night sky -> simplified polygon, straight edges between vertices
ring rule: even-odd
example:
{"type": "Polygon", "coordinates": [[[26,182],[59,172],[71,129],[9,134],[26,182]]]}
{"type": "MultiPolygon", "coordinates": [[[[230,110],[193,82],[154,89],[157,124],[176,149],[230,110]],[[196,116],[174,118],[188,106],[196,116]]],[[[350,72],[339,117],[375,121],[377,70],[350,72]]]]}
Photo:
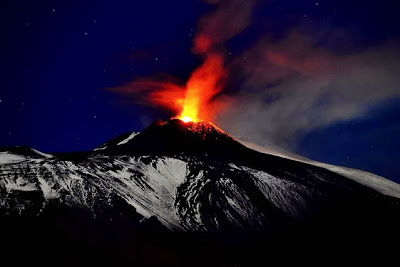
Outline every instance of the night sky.
{"type": "MultiPolygon", "coordinates": [[[[323,0],[319,1],[289,0],[270,1],[242,1],[252,5],[251,22],[239,33],[225,42],[223,50],[230,74],[224,90],[215,98],[228,106],[215,116],[215,122],[230,134],[262,144],[273,143],[314,160],[366,170],[400,183],[400,85],[400,18],[396,1],[323,0]],[[263,62],[261,55],[268,55],[263,62]]],[[[193,39],[197,31],[199,18],[219,7],[200,1],[185,0],[109,1],[14,1],[1,1],[0,27],[1,31],[0,70],[1,83],[0,98],[0,146],[27,145],[44,152],[60,152],[89,150],[122,133],[141,130],[155,119],[168,119],[175,114],[135,101],[134,97],[118,93],[113,88],[123,86],[140,77],[150,77],[163,72],[184,82],[201,62],[201,58],[192,52],[193,39]]]]}

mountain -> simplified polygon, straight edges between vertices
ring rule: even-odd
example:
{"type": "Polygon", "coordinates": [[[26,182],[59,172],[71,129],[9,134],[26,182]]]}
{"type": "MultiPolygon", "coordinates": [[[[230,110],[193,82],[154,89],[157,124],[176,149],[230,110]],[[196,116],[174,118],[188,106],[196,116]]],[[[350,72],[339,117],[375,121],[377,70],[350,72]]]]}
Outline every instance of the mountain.
{"type": "Polygon", "coordinates": [[[12,248],[29,245],[30,249],[23,251],[29,255],[21,260],[36,258],[39,252],[44,252],[55,261],[73,247],[73,256],[65,260],[65,265],[75,264],[75,260],[80,259],[80,264],[107,263],[120,263],[157,264],[162,262],[185,265],[194,261],[206,264],[236,264],[260,257],[266,248],[271,253],[270,260],[283,251],[301,255],[309,250],[324,255],[334,249],[347,253],[354,246],[363,246],[366,251],[377,244],[386,243],[388,236],[397,237],[400,211],[400,185],[375,176],[317,163],[305,160],[263,153],[249,148],[209,122],[185,123],[175,118],[166,122],[156,121],[139,133],[130,133],[112,139],[92,151],[72,153],[45,154],[25,146],[0,149],[0,227],[7,253],[17,253],[12,248]]]}

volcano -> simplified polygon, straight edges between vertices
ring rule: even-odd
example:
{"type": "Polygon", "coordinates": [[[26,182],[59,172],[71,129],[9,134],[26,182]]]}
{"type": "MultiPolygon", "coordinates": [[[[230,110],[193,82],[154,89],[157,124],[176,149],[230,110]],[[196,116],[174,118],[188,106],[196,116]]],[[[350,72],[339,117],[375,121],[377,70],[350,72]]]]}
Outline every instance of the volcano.
{"type": "Polygon", "coordinates": [[[61,264],[114,263],[130,263],[151,264],[155,263],[188,264],[194,262],[220,264],[245,263],[260,256],[266,248],[271,252],[270,259],[283,251],[293,253],[305,253],[310,250],[328,254],[333,248],[346,254],[354,245],[370,248],[385,243],[390,235],[392,239],[398,232],[400,209],[400,185],[368,173],[304,160],[264,153],[250,148],[207,121],[189,122],[173,119],[166,122],[157,120],[141,132],[128,133],[110,140],[91,151],[72,153],[46,154],[27,147],[0,148],[0,227],[7,253],[16,253],[15,247],[29,246],[25,252],[28,256],[17,260],[27,261],[37,258],[38,253],[44,253],[55,262],[73,248],[73,254],[61,264]]]}

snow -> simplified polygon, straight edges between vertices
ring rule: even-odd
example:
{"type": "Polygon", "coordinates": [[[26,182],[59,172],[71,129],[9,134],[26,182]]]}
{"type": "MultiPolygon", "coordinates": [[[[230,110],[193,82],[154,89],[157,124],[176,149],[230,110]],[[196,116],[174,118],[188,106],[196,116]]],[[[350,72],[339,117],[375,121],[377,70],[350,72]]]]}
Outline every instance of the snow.
{"type": "Polygon", "coordinates": [[[54,158],[54,156],[52,155],[41,152],[35,149],[31,149],[32,151],[40,155],[41,156],[45,157],[46,158],[54,158]]]}
{"type": "Polygon", "coordinates": [[[26,158],[18,155],[12,154],[8,152],[0,152],[0,164],[11,164],[21,162],[26,160],[26,158]]]}
{"type": "Polygon", "coordinates": [[[40,184],[40,187],[43,193],[43,195],[45,198],[46,199],[54,199],[60,197],[60,194],[55,190],[53,190],[50,184],[46,182],[46,180],[39,176],[37,177],[40,184]]]}
{"type": "MultiPolygon", "coordinates": [[[[11,153],[12,152],[0,152],[0,164],[11,164],[18,163],[29,160],[30,161],[38,161],[37,159],[29,158],[27,158],[23,156],[11,153]]],[[[32,150],[33,152],[39,155],[49,159],[55,157],[52,155],[43,153],[37,150],[33,149],[32,150]]]]}
{"type": "Polygon", "coordinates": [[[138,213],[148,218],[153,215],[157,217],[164,225],[171,229],[181,229],[179,218],[175,212],[174,206],[176,194],[176,190],[179,185],[185,181],[186,176],[187,164],[183,161],[176,159],[161,157],[153,160],[153,163],[148,165],[136,159],[132,159],[128,162],[124,161],[116,161],[115,163],[124,167],[119,171],[108,171],[107,173],[125,184],[125,187],[119,186],[120,192],[124,196],[128,203],[135,207],[138,213]],[[136,174],[139,172],[141,175],[136,174]]]}
{"type": "Polygon", "coordinates": [[[381,193],[386,195],[395,197],[400,198],[400,185],[392,181],[382,177],[365,171],[343,167],[312,161],[306,162],[312,164],[316,166],[322,167],[338,174],[344,176],[361,184],[377,191],[381,193]]]}
{"type": "Polygon", "coordinates": [[[265,147],[254,144],[254,143],[238,140],[241,143],[247,147],[262,153],[270,154],[288,159],[305,163],[324,168],[354,181],[368,187],[385,195],[400,198],[400,185],[383,177],[364,171],[345,167],[332,165],[324,163],[311,160],[300,156],[282,149],[274,147],[265,147]]]}
{"type": "Polygon", "coordinates": [[[107,149],[107,146],[105,145],[102,146],[94,149],[94,151],[98,151],[107,149]]]}
{"type": "Polygon", "coordinates": [[[83,181],[83,178],[81,176],[73,174],[69,174],[69,178],[71,178],[73,180],[83,181]]]}
{"type": "Polygon", "coordinates": [[[246,167],[240,166],[240,167],[230,163],[230,167],[244,171],[251,174],[253,177],[255,184],[266,198],[273,204],[278,208],[288,214],[294,217],[300,217],[308,209],[307,199],[311,199],[305,193],[312,194],[312,189],[296,183],[289,180],[281,179],[275,177],[265,172],[260,171],[246,167]]]}
{"type": "MultiPolygon", "coordinates": [[[[155,216],[165,226],[172,230],[212,230],[222,227],[220,214],[214,210],[223,210],[225,218],[233,225],[251,225],[257,228],[268,223],[268,215],[264,216],[257,205],[249,198],[248,193],[235,182],[235,177],[246,179],[258,188],[265,200],[292,217],[299,218],[312,209],[312,203],[318,203],[318,198],[324,196],[323,189],[313,187],[295,180],[283,179],[262,171],[231,163],[227,166],[208,166],[189,157],[179,159],[166,157],[148,156],[131,157],[127,156],[91,156],[88,160],[81,162],[55,160],[49,155],[33,150],[46,158],[42,159],[27,158],[7,152],[0,152],[0,161],[5,165],[0,165],[0,185],[8,193],[16,190],[23,191],[43,191],[43,208],[49,199],[59,198],[62,203],[84,207],[96,213],[96,205],[113,205],[112,201],[106,202],[115,197],[131,205],[144,218],[155,216]]],[[[385,194],[400,197],[400,185],[370,173],[312,161],[295,155],[287,155],[280,149],[275,155],[321,167],[342,175],[385,194]]],[[[127,143],[138,134],[133,133],[119,144],[127,143]]],[[[328,184],[331,176],[327,175],[327,178],[314,176],[328,184]]],[[[251,145],[261,152],[266,153],[262,146],[251,145]]],[[[274,154],[274,149],[269,148],[267,154],[274,154]]]]}
{"type": "Polygon", "coordinates": [[[80,163],[57,161],[46,162],[39,165],[42,174],[48,173],[47,178],[36,176],[41,190],[46,199],[52,199],[67,194],[73,201],[91,209],[94,205],[93,200],[93,194],[115,194],[123,199],[130,205],[134,207],[138,213],[147,218],[152,216],[156,216],[162,224],[172,230],[182,229],[175,207],[175,201],[178,187],[185,181],[187,174],[187,163],[182,160],[164,157],[159,157],[151,158],[151,163],[147,164],[148,157],[129,158],[125,157],[121,158],[117,157],[110,159],[109,157],[101,156],[91,158],[88,162],[80,163]]]}
{"type": "Polygon", "coordinates": [[[127,143],[137,135],[141,132],[133,132],[132,134],[122,141],[117,144],[118,145],[122,145],[127,143]]]}
{"type": "Polygon", "coordinates": [[[35,185],[35,184],[29,182],[20,177],[19,177],[14,181],[11,179],[5,179],[0,182],[0,184],[2,183],[8,192],[15,191],[13,190],[20,191],[34,191],[38,190],[35,185]]]}
{"type": "Polygon", "coordinates": [[[260,217],[261,212],[256,205],[254,205],[245,191],[234,183],[228,178],[220,178],[217,185],[224,194],[223,195],[225,205],[220,208],[223,208],[227,217],[232,224],[239,226],[243,224],[237,220],[237,214],[240,214],[240,219],[246,221],[246,224],[255,226],[255,227],[259,226],[261,227],[265,221],[265,218],[260,217]]]}

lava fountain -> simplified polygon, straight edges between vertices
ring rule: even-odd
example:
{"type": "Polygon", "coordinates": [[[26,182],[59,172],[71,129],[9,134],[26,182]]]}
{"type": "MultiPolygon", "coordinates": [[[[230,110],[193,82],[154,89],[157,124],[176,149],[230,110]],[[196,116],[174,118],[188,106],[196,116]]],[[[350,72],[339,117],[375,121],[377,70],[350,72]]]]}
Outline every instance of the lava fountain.
{"type": "Polygon", "coordinates": [[[114,89],[121,93],[130,95],[139,105],[146,105],[167,110],[176,116],[172,117],[187,122],[214,121],[214,116],[215,108],[211,108],[213,97],[217,95],[222,89],[227,75],[227,71],[224,65],[224,58],[222,54],[217,52],[211,52],[202,56],[204,60],[202,64],[194,70],[185,84],[181,84],[174,80],[173,81],[159,80],[153,77],[145,78],[140,78],[125,86],[114,89]]]}
{"type": "Polygon", "coordinates": [[[198,26],[193,42],[192,52],[197,55],[202,59],[202,64],[193,71],[186,82],[182,83],[176,80],[172,82],[166,79],[171,77],[154,77],[142,78],[115,90],[132,96],[135,102],[141,105],[148,105],[159,109],[166,110],[171,114],[174,114],[173,118],[182,120],[184,122],[214,121],[216,113],[219,109],[223,108],[224,103],[216,101],[216,97],[222,91],[229,72],[229,62],[225,62],[224,52],[225,54],[224,43],[234,37],[243,30],[250,24],[253,0],[244,1],[240,0],[205,0],[208,4],[215,5],[216,9],[206,14],[199,19],[198,26]]]}
{"type": "Polygon", "coordinates": [[[175,117],[185,122],[191,121],[195,122],[203,120],[212,120],[212,115],[207,108],[207,106],[212,97],[222,90],[222,85],[225,74],[222,56],[216,53],[208,54],[202,65],[195,70],[190,77],[186,85],[186,90],[184,100],[179,102],[182,104],[180,113],[175,117]]]}

